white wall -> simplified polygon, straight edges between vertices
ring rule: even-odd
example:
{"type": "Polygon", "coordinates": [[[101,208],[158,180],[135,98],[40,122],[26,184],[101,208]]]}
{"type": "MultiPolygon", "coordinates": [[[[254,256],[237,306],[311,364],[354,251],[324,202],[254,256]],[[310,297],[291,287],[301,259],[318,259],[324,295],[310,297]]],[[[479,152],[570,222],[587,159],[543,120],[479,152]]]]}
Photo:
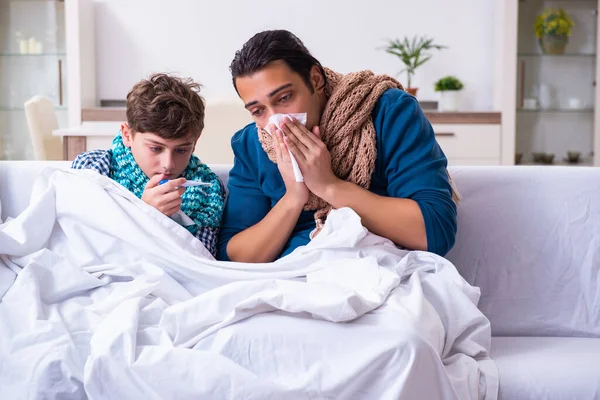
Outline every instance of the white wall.
{"type": "MultiPolygon", "coordinates": [[[[256,32],[267,29],[282,28],[290,30],[300,37],[315,56],[325,65],[341,72],[367,69],[392,75],[403,69],[399,60],[379,49],[386,39],[414,35],[428,35],[449,48],[438,53],[417,72],[414,86],[419,86],[419,99],[437,99],[432,84],[441,76],[454,74],[466,83],[463,108],[478,110],[493,109],[494,57],[494,2],[490,0],[387,0],[383,1],[329,0],[305,0],[297,3],[281,0],[228,1],[168,0],[96,0],[95,17],[97,98],[122,99],[134,83],[151,72],[168,71],[192,77],[204,85],[204,94],[206,98],[234,95],[228,68],[235,51],[256,32]]],[[[398,78],[405,84],[405,74],[398,78]]]]}

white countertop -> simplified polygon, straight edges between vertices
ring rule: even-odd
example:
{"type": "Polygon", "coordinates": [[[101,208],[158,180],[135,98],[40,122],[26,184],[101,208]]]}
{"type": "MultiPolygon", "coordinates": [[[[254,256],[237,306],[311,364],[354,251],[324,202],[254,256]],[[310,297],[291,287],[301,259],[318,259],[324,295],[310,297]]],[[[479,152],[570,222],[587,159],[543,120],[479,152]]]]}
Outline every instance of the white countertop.
{"type": "Polygon", "coordinates": [[[68,128],[60,128],[52,131],[54,136],[114,136],[120,131],[121,122],[95,122],[83,122],[82,125],[68,128]]]}

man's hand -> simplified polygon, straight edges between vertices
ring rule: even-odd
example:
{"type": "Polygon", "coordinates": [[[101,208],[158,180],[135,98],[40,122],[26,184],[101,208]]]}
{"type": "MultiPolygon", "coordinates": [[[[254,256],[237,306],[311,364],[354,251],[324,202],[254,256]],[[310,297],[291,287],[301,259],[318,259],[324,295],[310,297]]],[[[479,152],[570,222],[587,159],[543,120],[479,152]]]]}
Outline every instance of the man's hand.
{"type": "Polygon", "coordinates": [[[309,195],[309,191],[304,182],[296,182],[294,174],[290,155],[283,138],[282,131],[276,128],[271,124],[269,132],[275,132],[273,137],[277,163],[280,172],[286,187],[286,196],[292,203],[296,204],[300,207],[304,206],[308,200],[309,195]]]}
{"type": "Polygon", "coordinates": [[[314,127],[312,132],[293,118],[290,118],[281,123],[282,130],[285,136],[284,142],[290,150],[296,159],[303,175],[306,185],[310,191],[320,198],[325,198],[328,191],[331,187],[341,182],[335,175],[332,170],[330,153],[320,137],[320,132],[318,126],[314,127]]]}
{"type": "Polygon", "coordinates": [[[181,206],[181,196],[185,191],[185,187],[180,186],[187,180],[184,178],[180,178],[168,181],[160,186],[159,182],[166,177],[161,174],[153,176],[146,185],[141,199],[148,204],[152,206],[165,215],[170,217],[171,216],[179,211],[181,206]]]}

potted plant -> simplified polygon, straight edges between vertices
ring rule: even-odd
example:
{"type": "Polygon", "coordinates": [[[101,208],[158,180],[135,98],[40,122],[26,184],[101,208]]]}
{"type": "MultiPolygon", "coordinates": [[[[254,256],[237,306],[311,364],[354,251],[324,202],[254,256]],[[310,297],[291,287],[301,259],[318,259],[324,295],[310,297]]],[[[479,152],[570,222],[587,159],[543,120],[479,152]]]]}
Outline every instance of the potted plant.
{"type": "Polygon", "coordinates": [[[406,37],[402,40],[398,39],[390,40],[384,50],[388,53],[399,57],[405,68],[397,74],[404,72],[407,73],[406,91],[416,96],[418,88],[413,88],[411,84],[412,77],[415,73],[416,69],[431,59],[430,50],[440,50],[447,47],[439,45],[434,43],[433,39],[426,36],[416,36],[411,39],[406,37]]]}
{"type": "Polygon", "coordinates": [[[436,92],[440,92],[440,96],[439,111],[457,111],[459,107],[459,94],[465,85],[457,78],[453,76],[447,76],[438,80],[435,84],[434,89],[436,92]]]}
{"type": "Polygon", "coordinates": [[[542,14],[538,16],[535,25],[535,32],[542,50],[544,54],[563,54],[572,31],[574,24],[572,20],[562,8],[557,9],[551,8],[546,8],[542,14]]]}

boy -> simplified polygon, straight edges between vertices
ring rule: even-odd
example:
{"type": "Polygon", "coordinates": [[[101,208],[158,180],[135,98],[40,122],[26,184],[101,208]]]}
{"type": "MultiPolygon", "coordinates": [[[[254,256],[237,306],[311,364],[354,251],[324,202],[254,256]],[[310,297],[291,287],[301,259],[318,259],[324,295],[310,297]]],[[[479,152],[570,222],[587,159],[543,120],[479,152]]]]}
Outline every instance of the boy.
{"type": "Polygon", "coordinates": [[[224,192],[223,185],[215,174],[192,153],[204,126],[204,102],[199,93],[200,85],[189,79],[185,80],[164,74],[154,74],[149,79],[138,82],[127,95],[126,108],[127,121],[121,125],[121,129],[113,141],[113,148],[109,150],[93,150],[78,155],[71,166],[75,169],[91,169],[116,181],[168,217],[183,213],[186,229],[200,240],[212,254],[216,255],[217,234],[224,206],[224,192]],[[181,186],[187,180],[199,180],[212,185],[186,188],[181,186]],[[163,184],[159,182],[163,180],[169,180],[163,184]]]}

